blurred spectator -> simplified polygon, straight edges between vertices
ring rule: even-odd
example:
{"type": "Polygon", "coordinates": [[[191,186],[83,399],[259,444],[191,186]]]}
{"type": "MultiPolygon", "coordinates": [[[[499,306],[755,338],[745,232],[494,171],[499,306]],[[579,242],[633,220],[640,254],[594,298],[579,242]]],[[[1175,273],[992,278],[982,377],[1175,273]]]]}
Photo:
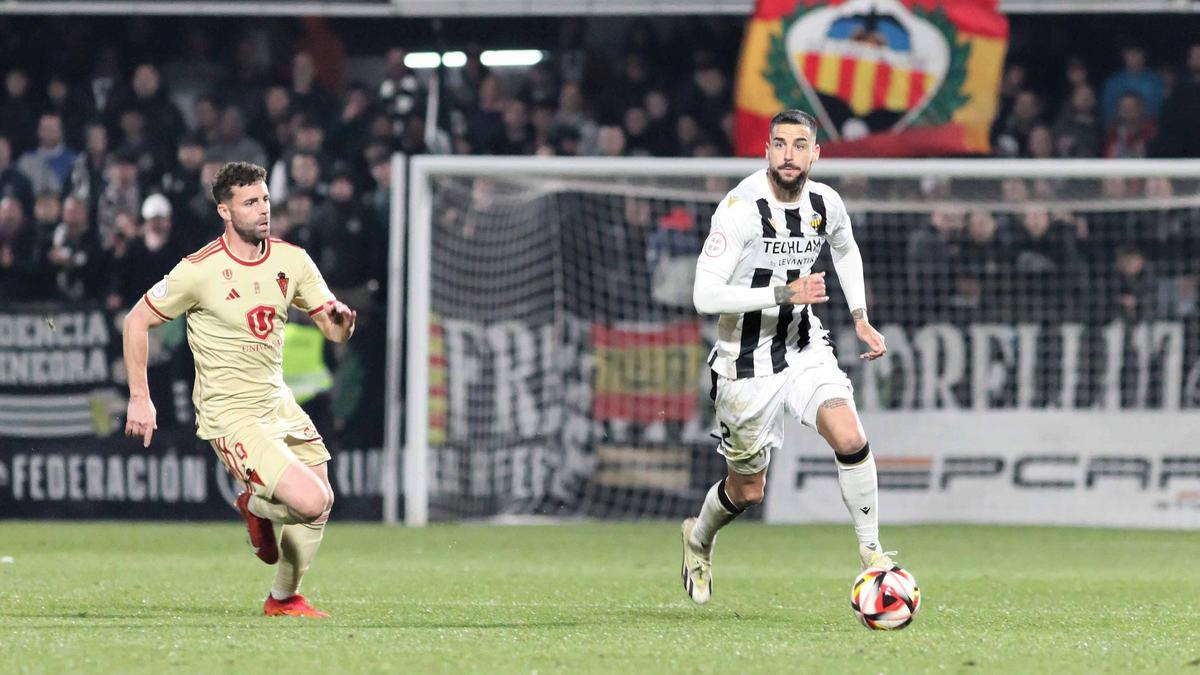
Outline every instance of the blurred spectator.
{"type": "Polygon", "coordinates": [[[1002,290],[1011,273],[1008,248],[998,239],[998,221],[991,212],[976,209],[967,218],[966,235],[961,248],[958,272],[955,276],[957,298],[963,307],[973,310],[973,318],[991,321],[997,320],[1003,296],[1002,290]]]}
{"type": "Polygon", "coordinates": [[[627,140],[627,153],[631,156],[649,156],[654,154],[652,150],[653,144],[649,132],[649,120],[645,110],[637,105],[625,109],[623,129],[627,140]]]}
{"type": "Polygon", "coordinates": [[[242,110],[236,106],[231,105],[224,108],[221,114],[219,134],[215,143],[210,143],[208,147],[207,156],[225,161],[241,161],[248,162],[262,166],[266,165],[266,153],[262,146],[255,140],[246,136],[244,132],[244,123],[242,110]]]}
{"type": "MultiPolygon", "coordinates": [[[[383,107],[391,116],[401,119],[413,113],[423,113],[426,94],[424,84],[414,71],[404,63],[408,53],[403,49],[395,47],[388,50],[385,56],[385,76],[378,89],[378,97],[383,107]]],[[[476,87],[480,83],[471,83],[476,87]]]]}
{"type": "Polygon", "coordinates": [[[47,242],[51,238],[53,230],[61,220],[61,199],[59,194],[54,192],[44,192],[38,196],[35,202],[33,226],[38,238],[44,238],[47,242]]]}
{"type": "Polygon", "coordinates": [[[0,198],[0,300],[17,301],[41,298],[46,289],[37,287],[36,276],[42,268],[41,261],[34,257],[35,241],[35,234],[30,226],[19,201],[12,197],[0,198]]]}
{"type": "Polygon", "coordinates": [[[1144,115],[1142,99],[1138,95],[1130,93],[1120,97],[1116,117],[1107,132],[1105,143],[1105,156],[1111,158],[1144,158],[1148,156],[1148,149],[1157,132],[1156,125],[1144,115]]]}
{"type": "Polygon", "coordinates": [[[391,217],[390,209],[391,201],[391,183],[392,177],[390,156],[385,155],[368,164],[372,181],[372,189],[364,196],[363,201],[371,212],[372,216],[377,223],[385,224],[390,223],[391,217]]]}
{"type": "Polygon", "coordinates": [[[123,215],[135,224],[141,203],[141,191],[137,178],[136,158],[126,153],[114,153],[106,171],[106,187],[99,197],[97,206],[96,227],[102,245],[107,250],[132,234],[128,227],[120,228],[118,222],[123,215]]]}
{"type": "Polygon", "coordinates": [[[95,60],[88,82],[82,93],[83,98],[87,101],[88,110],[107,118],[112,112],[111,107],[114,102],[127,98],[127,90],[120,76],[120,68],[117,50],[111,45],[100,49],[95,60]]]}
{"type": "Polygon", "coordinates": [[[82,199],[87,203],[89,214],[94,214],[104,184],[109,155],[108,131],[102,121],[97,120],[88,123],[85,130],[84,151],[77,157],[72,170],[69,193],[82,199]]]}
{"type": "Polygon", "coordinates": [[[77,93],[59,73],[53,73],[47,82],[46,93],[47,107],[44,111],[59,115],[63,122],[65,143],[71,147],[81,147],[85,145],[84,132],[86,121],[95,115],[95,111],[91,110],[89,102],[77,93]]]}
{"type": "Polygon", "coordinates": [[[1079,54],[1073,54],[1067,60],[1067,67],[1065,73],[1068,93],[1072,93],[1082,87],[1092,87],[1092,83],[1088,66],[1085,60],[1079,54]]]}
{"type": "Polygon", "coordinates": [[[1156,281],[1155,276],[1141,248],[1136,244],[1128,243],[1117,250],[1110,273],[1106,275],[1104,286],[1105,308],[1104,320],[1122,319],[1131,322],[1141,321],[1153,317],[1156,281]]]}
{"type": "Polygon", "coordinates": [[[1028,157],[1034,159],[1049,159],[1055,157],[1055,147],[1053,137],[1049,127],[1042,124],[1038,124],[1030,130],[1028,141],[1028,157]]]}
{"type": "Polygon", "coordinates": [[[1099,157],[1100,128],[1096,110],[1096,101],[1093,89],[1085,84],[1075,88],[1055,124],[1053,131],[1056,154],[1061,157],[1073,158],[1099,157]]]}
{"type": "Polygon", "coordinates": [[[288,199],[293,192],[305,192],[309,194],[316,200],[323,200],[327,192],[327,187],[322,180],[321,169],[317,156],[310,152],[296,152],[291,158],[288,175],[289,179],[287,189],[288,199]]]}
{"type": "Polygon", "coordinates": [[[31,181],[35,192],[52,191],[61,192],[64,186],[68,185],[76,154],[64,145],[62,121],[58,115],[48,113],[41,116],[37,127],[38,147],[22,155],[17,166],[31,181]]]}
{"type": "Polygon", "coordinates": [[[0,135],[0,198],[11,197],[16,198],[24,214],[32,212],[34,198],[32,183],[25,175],[12,165],[12,147],[9,140],[6,136],[0,135]]]}
{"type": "Polygon", "coordinates": [[[205,242],[214,240],[222,232],[221,225],[211,193],[211,189],[217,173],[224,162],[211,160],[206,157],[204,162],[201,166],[200,181],[196,192],[187,202],[187,219],[196,230],[195,236],[205,242]]]}
{"type": "Polygon", "coordinates": [[[1018,94],[1026,89],[1027,71],[1023,64],[1014,62],[1006,65],[1003,72],[997,96],[997,107],[990,135],[994,140],[999,132],[999,125],[1004,121],[1008,120],[1012,114],[1018,94]]]}
{"type": "Polygon", "coordinates": [[[13,147],[13,152],[19,155],[33,148],[36,142],[36,133],[38,122],[38,109],[32,100],[29,77],[25,70],[15,67],[6,72],[4,97],[0,101],[0,133],[8,138],[13,147]]]}
{"type": "Polygon", "coordinates": [[[261,113],[255,116],[248,129],[251,136],[262,143],[272,165],[279,160],[285,148],[292,142],[292,115],[290,91],[284,85],[276,83],[267,87],[264,92],[261,113]]]}
{"type": "Polygon", "coordinates": [[[186,252],[180,248],[172,233],[172,208],[169,201],[165,196],[156,193],[148,196],[142,204],[140,212],[143,224],[134,237],[126,245],[114,249],[112,272],[106,304],[110,310],[130,306],[145,292],[174,267],[186,252]]]}
{"type": "Polygon", "coordinates": [[[1016,216],[1017,223],[1013,246],[1014,288],[1010,298],[1015,304],[1015,319],[1020,320],[1062,320],[1064,307],[1077,289],[1076,282],[1081,262],[1075,244],[1074,228],[1069,224],[1053,219],[1045,208],[1031,207],[1016,216]]]}
{"type": "Polygon", "coordinates": [[[190,201],[201,189],[201,172],[204,162],[205,152],[201,137],[197,134],[189,132],[181,139],[177,152],[174,166],[164,174],[160,183],[159,190],[170,202],[173,216],[173,230],[183,251],[195,251],[211,239],[210,233],[196,217],[188,207],[190,201]]]}
{"type": "Polygon", "coordinates": [[[221,112],[214,97],[205,95],[196,99],[193,105],[192,115],[194,122],[194,130],[201,135],[206,145],[219,142],[221,133],[221,112]]]}
{"type": "Polygon", "coordinates": [[[1120,114],[1119,108],[1121,99],[1128,94],[1132,94],[1139,99],[1146,116],[1151,120],[1157,119],[1164,94],[1164,87],[1161,75],[1146,68],[1146,54],[1142,46],[1131,44],[1120,49],[1124,68],[1108,77],[1103,86],[1101,108],[1105,123],[1111,126],[1116,122],[1120,114]]]}
{"type": "Polygon", "coordinates": [[[387,259],[386,237],[379,223],[372,218],[370,212],[356,197],[356,189],[352,173],[344,166],[335,168],[329,186],[329,200],[314,210],[312,222],[322,241],[322,248],[314,257],[330,288],[338,298],[354,306],[363,306],[369,304],[371,296],[380,288],[387,259]]]}
{"type": "Polygon", "coordinates": [[[586,103],[579,85],[575,83],[563,83],[559,93],[558,110],[555,121],[560,125],[575,130],[575,137],[581,147],[574,153],[570,153],[559,151],[559,154],[592,154],[599,128],[594,118],[586,108],[586,103]]]}
{"type": "Polygon", "coordinates": [[[692,117],[703,131],[709,140],[725,137],[723,127],[724,119],[731,106],[731,98],[728,88],[728,77],[712,60],[712,55],[706,51],[700,50],[693,55],[696,66],[689,83],[682,88],[677,98],[679,113],[692,117]]]}
{"type": "Polygon", "coordinates": [[[495,138],[489,149],[490,154],[505,155],[531,155],[535,148],[533,135],[526,104],[520,100],[514,100],[509,102],[502,115],[503,127],[499,136],[495,138]]]}
{"type": "MultiPolygon", "coordinates": [[[[372,108],[372,101],[367,86],[357,82],[348,86],[343,96],[342,107],[334,131],[330,136],[330,145],[338,148],[344,157],[356,157],[360,154],[368,139],[372,108]]],[[[321,147],[311,148],[316,151],[321,151],[321,147]]]]}
{"type": "Polygon", "coordinates": [[[622,128],[617,126],[602,126],[599,130],[597,144],[597,151],[600,156],[609,157],[614,157],[623,156],[626,152],[626,139],[622,128]]]}
{"type": "Polygon", "coordinates": [[[996,153],[1001,156],[1014,157],[1028,155],[1028,137],[1033,128],[1042,123],[1042,104],[1040,96],[1031,90],[1023,90],[1017,94],[1011,112],[1004,118],[997,118],[997,123],[993,125],[993,141],[996,153]]]}
{"type": "Polygon", "coordinates": [[[169,98],[162,85],[159,70],[154,64],[144,63],[136,68],[132,80],[133,97],[125,105],[126,109],[138,110],[142,115],[147,136],[147,143],[163,150],[175,147],[184,131],[184,123],[180,111],[169,98]]]}
{"type": "Polygon", "coordinates": [[[1186,67],[1169,99],[1165,102],[1160,117],[1160,132],[1155,144],[1155,155],[1162,157],[1200,157],[1200,134],[1196,133],[1195,124],[1200,118],[1200,42],[1195,42],[1188,49],[1186,61],[1186,67]]]}
{"type": "Polygon", "coordinates": [[[927,225],[912,232],[907,243],[905,261],[908,272],[909,299],[913,304],[912,311],[928,318],[942,317],[955,303],[951,294],[946,290],[954,288],[954,270],[961,256],[966,216],[965,210],[957,207],[938,207],[931,215],[927,225]]]}
{"type": "Polygon", "coordinates": [[[119,114],[122,141],[115,149],[134,158],[138,171],[139,181],[144,184],[155,184],[159,181],[164,170],[166,146],[151,140],[147,133],[145,117],[141,111],[135,108],[127,108],[119,114]]]}
{"type": "MultiPolygon", "coordinates": [[[[286,229],[279,236],[285,240],[309,251],[311,256],[318,257],[322,248],[323,241],[312,222],[314,209],[313,197],[308,193],[302,191],[293,193],[289,198],[286,204],[286,229]]],[[[273,208],[273,218],[275,212],[273,208]]]]}
{"type": "Polygon", "coordinates": [[[62,221],[54,230],[52,244],[47,257],[55,288],[60,298],[75,301],[100,299],[105,287],[103,281],[106,275],[106,260],[95,230],[89,226],[87,204],[82,198],[68,195],[62,202],[62,221]]]}
{"type": "Polygon", "coordinates": [[[676,140],[674,112],[671,107],[671,101],[664,90],[656,88],[648,91],[643,99],[643,103],[648,119],[647,133],[650,140],[650,148],[653,155],[660,156],[672,156],[677,155],[679,150],[676,140]]]}
{"type": "Polygon", "coordinates": [[[334,107],[333,97],[317,81],[318,75],[316,62],[311,53],[301,50],[292,57],[291,78],[291,100],[293,110],[305,112],[322,121],[330,118],[334,107]]]}

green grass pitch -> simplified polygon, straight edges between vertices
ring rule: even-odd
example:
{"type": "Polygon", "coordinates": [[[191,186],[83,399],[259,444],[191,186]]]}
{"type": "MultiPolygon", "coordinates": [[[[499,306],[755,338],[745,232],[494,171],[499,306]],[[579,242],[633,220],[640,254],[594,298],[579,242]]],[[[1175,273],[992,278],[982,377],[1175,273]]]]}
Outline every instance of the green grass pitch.
{"type": "Polygon", "coordinates": [[[0,522],[0,555],[15,559],[0,565],[0,670],[7,672],[219,672],[572,673],[986,673],[1200,673],[1200,579],[1193,568],[1200,546],[1196,533],[1009,527],[884,527],[884,541],[920,582],[924,606],[911,628],[895,633],[871,632],[858,625],[849,607],[849,586],[857,572],[856,548],[850,526],[788,527],[738,523],[722,532],[716,545],[714,601],[693,607],[681,588],[677,523],[593,523],[516,527],[449,525],[417,530],[333,522],[305,584],[304,593],[334,618],[324,621],[262,617],[260,607],[274,572],[253,558],[237,525],[0,522]]]}

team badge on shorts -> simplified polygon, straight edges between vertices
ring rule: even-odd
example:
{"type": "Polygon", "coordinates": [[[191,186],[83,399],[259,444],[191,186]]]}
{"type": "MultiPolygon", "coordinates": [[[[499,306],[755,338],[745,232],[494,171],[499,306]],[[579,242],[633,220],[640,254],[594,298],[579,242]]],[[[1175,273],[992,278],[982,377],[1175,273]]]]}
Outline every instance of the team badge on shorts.
{"type": "Polygon", "coordinates": [[[278,284],[282,294],[286,296],[289,283],[289,280],[284,272],[279,272],[276,280],[278,284]]]}

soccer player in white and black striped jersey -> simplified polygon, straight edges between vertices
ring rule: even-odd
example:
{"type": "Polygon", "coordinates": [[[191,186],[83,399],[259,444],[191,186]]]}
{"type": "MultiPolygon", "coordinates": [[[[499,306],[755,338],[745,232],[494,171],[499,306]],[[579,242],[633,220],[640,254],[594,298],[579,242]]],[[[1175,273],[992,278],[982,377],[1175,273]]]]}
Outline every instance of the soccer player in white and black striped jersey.
{"type": "Polygon", "coordinates": [[[708,361],[712,371],[714,403],[722,437],[718,451],[726,457],[728,475],[709,490],[698,516],[683,521],[683,584],[695,603],[708,602],[712,587],[711,556],[716,533],[751,505],[762,502],[771,452],[781,446],[783,414],[791,414],[826,439],[835,453],[840,489],[856,530],[862,567],[894,564],[881,547],[878,532],[876,467],[854,404],[851,383],[838,364],[832,346],[811,306],[829,301],[823,273],[810,273],[824,243],[829,242],[837,274],[853,317],[857,334],[867,347],[862,359],[873,360],[886,354],[885,338],[868,322],[862,260],[843,201],[835,190],[808,177],[820,153],[814,117],[799,110],[786,110],[772,118],[766,150],[767,167],[747,177],[722,200],[712,218],[712,227],[697,263],[693,302],[701,314],[720,314],[717,341],[708,361]]]}

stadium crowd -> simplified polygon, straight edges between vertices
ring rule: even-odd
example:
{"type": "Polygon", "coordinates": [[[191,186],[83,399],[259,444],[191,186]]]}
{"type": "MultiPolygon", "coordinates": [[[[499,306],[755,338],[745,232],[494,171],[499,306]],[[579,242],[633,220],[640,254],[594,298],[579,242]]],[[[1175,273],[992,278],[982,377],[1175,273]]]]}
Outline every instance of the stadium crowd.
{"type": "MultiPolygon", "coordinates": [[[[428,73],[406,66],[407,51],[399,45],[375,55],[375,79],[348,77],[347,37],[319,19],[303,19],[290,43],[268,49],[252,30],[230,40],[205,29],[191,29],[169,55],[145,49],[144,22],[130,21],[127,35],[81,59],[71,49],[23,38],[12,23],[1,23],[4,86],[0,98],[0,299],[7,301],[89,301],[115,309],[129,306],[182,256],[200,247],[219,233],[208,184],[225,161],[246,160],[268,167],[273,206],[273,233],[308,248],[340,299],[368,311],[383,308],[391,153],[714,157],[729,154],[738,29],[736,22],[682,20],[664,39],[649,21],[634,21],[610,53],[585,46],[581,21],[562,19],[557,48],[529,69],[488,68],[477,45],[467,45],[465,66],[445,70],[436,129],[427,129],[428,73]]],[[[1132,217],[1114,222],[1043,210],[1014,216],[945,211],[863,239],[868,258],[890,255],[888,264],[869,265],[867,270],[899,270],[895,251],[906,251],[906,276],[893,300],[919,303],[919,315],[1010,316],[1021,309],[988,298],[1069,298],[1075,289],[1098,289],[1109,315],[1142,318],[1196,314],[1199,249],[1195,210],[1145,222],[1132,217]]],[[[1010,157],[1200,157],[1200,141],[1190,124],[1200,117],[1200,42],[1179,45],[1178,59],[1151,63],[1143,46],[1130,40],[1121,47],[1121,67],[1108,73],[1082,56],[1069,58],[1058,82],[1033,81],[1030,65],[1014,55],[1005,67],[992,134],[995,155],[1010,157]]],[[[1065,308],[1035,301],[1027,310],[1037,316],[1064,316],[1065,308]]],[[[1133,188],[1166,197],[1178,187],[1162,180],[1133,188]]],[[[1007,188],[1005,198],[1024,199],[1038,186],[1021,181],[1007,188]]],[[[643,253],[650,266],[662,256],[652,245],[643,253]]]]}

